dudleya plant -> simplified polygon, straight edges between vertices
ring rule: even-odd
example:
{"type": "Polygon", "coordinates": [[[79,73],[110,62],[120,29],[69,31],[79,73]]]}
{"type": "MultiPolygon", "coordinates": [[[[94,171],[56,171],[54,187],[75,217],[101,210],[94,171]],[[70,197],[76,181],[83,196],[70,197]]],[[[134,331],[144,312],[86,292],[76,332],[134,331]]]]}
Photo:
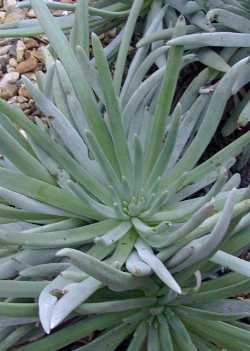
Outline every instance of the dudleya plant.
{"type": "MultiPolygon", "coordinates": [[[[86,1],[79,1],[75,24],[69,42],[53,18],[44,2],[32,0],[31,3],[49,39],[51,49],[47,53],[47,74],[40,78],[38,89],[25,77],[24,82],[40,109],[47,118],[45,125],[38,119],[31,121],[18,109],[1,100],[0,136],[2,157],[0,170],[1,222],[0,240],[1,244],[0,277],[1,350],[9,350],[13,345],[22,351],[58,350],[97,331],[104,332],[85,346],[76,347],[77,350],[115,350],[124,340],[129,339],[127,350],[220,350],[222,346],[232,350],[249,350],[250,333],[247,326],[239,320],[250,315],[249,302],[230,298],[250,290],[249,263],[237,257],[238,253],[249,245],[250,215],[249,189],[237,189],[241,177],[237,174],[228,179],[229,170],[242,150],[250,141],[250,131],[204,162],[200,160],[220,122],[227,102],[238,82],[242,80],[249,65],[248,58],[242,59],[231,68],[213,89],[203,84],[214,81],[218,72],[206,68],[192,81],[178,101],[174,100],[180,69],[193,61],[193,55],[183,55],[183,45],[174,45],[179,36],[185,35],[186,27],[183,17],[179,18],[173,30],[173,41],[154,50],[150,44],[137,51],[124,80],[124,68],[132,34],[131,30],[143,5],[143,0],[134,0],[112,76],[104,50],[97,36],[92,34],[93,59],[89,60],[88,21],[80,21],[87,8],[86,1]],[[160,56],[164,64],[152,74],[147,74],[160,56]],[[217,272],[225,265],[235,272],[218,277],[217,272]],[[60,324],[63,328],[46,337],[37,323],[39,318],[44,331],[48,334],[60,324]],[[85,30],[79,31],[79,24],[85,30]]],[[[165,7],[155,17],[149,12],[145,33],[150,33],[165,14],[165,7]]]]}
{"type": "MultiPolygon", "coordinates": [[[[120,25],[123,25],[127,18],[130,11],[132,2],[124,0],[119,1],[109,0],[89,0],[89,11],[88,13],[89,25],[92,31],[96,33],[102,33],[120,25]]],[[[25,37],[38,35],[44,33],[44,30],[37,19],[26,19],[24,20],[0,25],[0,37],[25,37]]],[[[55,17],[55,20],[60,27],[66,34],[70,32],[74,24],[75,18],[75,14],[77,7],[77,3],[64,3],[56,1],[41,0],[47,4],[50,9],[62,11],[62,16],[55,17]]],[[[152,0],[146,0],[141,9],[141,15],[145,15],[150,7],[152,0]]],[[[17,2],[17,8],[27,8],[31,6],[29,1],[17,2]]],[[[116,38],[116,42],[120,43],[120,37],[116,38]]]]}
{"type": "MultiPolygon", "coordinates": [[[[192,51],[199,61],[208,66],[222,72],[226,72],[231,66],[248,55],[250,36],[250,19],[248,9],[237,0],[227,1],[216,0],[204,1],[171,0],[164,3],[169,7],[166,15],[159,25],[157,31],[146,35],[138,42],[138,48],[152,43],[155,47],[163,41],[169,41],[173,33],[172,23],[175,23],[178,13],[183,14],[188,22],[186,29],[187,35],[178,38],[179,45],[183,45],[188,52],[192,51]],[[229,54],[226,61],[223,53],[226,47],[229,54]]],[[[158,7],[164,6],[159,0],[158,7]]]]}
{"type": "MultiPolygon", "coordinates": [[[[141,15],[146,16],[152,5],[156,12],[160,10],[162,6],[168,6],[168,10],[166,14],[158,24],[157,29],[158,33],[154,33],[152,40],[159,40],[168,38],[172,36],[171,29],[181,13],[188,21],[187,32],[190,34],[194,33],[222,31],[227,32],[232,32],[249,33],[249,5],[247,0],[228,0],[224,1],[220,0],[149,0],[144,2],[140,12],[141,15]]],[[[94,1],[89,0],[89,18],[90,28],[96,32],[103,32],[118,25],[123,25],[132,7],[133,1],[120,1],[108,0],[94,1]]],[[[0,37],[8,37],[33,36],[45,32],[37,19],[31,19],[9,24],[0,25],[0,37]]],[[[76,3],[71,4],[50,0],[42,0],[50,9],[66,11],[69,16],[62,16],[55,19],[62,30],[67,33],[70,31],[74,23],[74,14],[77,7],[76,3]]],[[[17,3],[17,7],[22,8],[30,7],[32,3],[28,0],[17,3]]],[[[150,40],[146,36],[145,40],[150,40]]]]}

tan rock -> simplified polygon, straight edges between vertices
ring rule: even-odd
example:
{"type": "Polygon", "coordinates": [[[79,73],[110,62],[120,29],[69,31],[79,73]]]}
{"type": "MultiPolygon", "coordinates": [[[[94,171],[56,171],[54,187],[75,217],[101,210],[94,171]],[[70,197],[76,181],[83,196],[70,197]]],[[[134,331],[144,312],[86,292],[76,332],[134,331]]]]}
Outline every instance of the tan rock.
{"type": "Polygon", "coordinates": [[[1,39],[0,42],[0,47],[4,46],[9,45],[10,40],[6,38],[7,39],[1,39]]]}
{"type": "Polygon", "coordinates": [[[41,49],[35,50],[37,49],[33,49],[31,53],[32,56],[36,58],[41,62],[45,61],[44,60],[44,55],[41,49]]]}
{"type": "Polygon", "coordinates": [[[18,63],[22,61],[23,61],[25,51],[26,47],[23,41],[22,40],[18,40],[16,48],[16,58],[18,63]]]}
{"type": "Polygon", "coordinates": [[[7,67],[7,71],[8,73],[12,72],[16,72],[16,68],[11,66],[8,64],[7,67]]]}
{"type": "Polygon", "coordinates": [[[17,65],[17,60],[13,58],[10,58],[9,63],[10,66],[15,68],[17,65]]]}
{"type": "MultiPolygon", "coordinates": [[[[30,99],[32,98],[28,91],[24,85],[23,85],[19,88],[18,93],[18,95],[21,97],[25,98],[30,99]]],[[[24,102],[28,101],[26,100],[27,101],[22,101],[24,102]]]]}
{"type": "Polygon", "coordinates": [[[26,49],[32,49],[37,48],[39,47],[39,43],[37,42],[38,41],[32,38],[26,38],[28,39],[24,39],[24,42],[26,49]]]}
{"type": "Polygon", "coordinates": [[[24,99],[26,99],[21,97],[20,97],[16,95],[14,95],[14,96],[9,99],[8,98],[8,103],[11,104],[21,105],[19,104],[24,102],[26,101],[20,100],[19,102],[19,98],[24,99]]]}
{"type": "Polygon", "coordinates": [[[0,11],[0,23],[4,23],[6,16],[6,12],[4,11],[0,11]]]}
{"type": "Polygon", "coordinates": [[[117,33],[117,29],[115,28],[111,30],[108,32],[108,35],[112,38],[116,37],[117,33]]]}
{"type": "Polygon", "coordinates": [[[22,9],[14,8],[16,9],[12,9],[9,13],[8,11],[4,21],[5,24],[16,22],[23,20],[25,17],[25,13],[22,9]]]}
{"type": "Polygon", "coordinates": [[[8,102],[11,104],[15,104],[19,101],[17,101],[17,96],[12,96],[14,97],[10,98],[8,102]]]}
{"type": "Polygon", "coordinates": [[[15,84],[7,84],[3,87],[0,86],[0,97],[3,99],[7,100],[14,96],[17,92],[17,88],[15,84]]]}
{"type": "Polygon", "coordinates": [[[7,100],[8,99],[14,96],[17,92],[17,88],[16,83],[19,78],[19,73],[15,72],[10,72],[6,74],[5,74],[1,80],[0,83],[0,97],[7,100]]]}
{"type": "Polygon", "coordinates": [[[38,61],[34,56],[30,56],[29,58],[22,62],[17,65],[16,70],[21,74],[33,71],[38,67],[38,61]]]}
{"type": "Polygon", "coordinates": [[[28,101],[28,98],[27,98],[23,96],[17,96],[16,99],[17,102],[20,103],[24,103],[28,101]]]}
{"type": "Polygon", "coordinates": [[[15,8],[16,4],[16,0],[3,0],[3,6],[6,11],[8,11],[12,9],[10,8],[15,8]]]}
{"type": "Polygon", "coordinates": [[[27,13],[27,17],[31,18],[35,18],[36,17],[35,13],[33,9],[30,9],[27,13]]]}

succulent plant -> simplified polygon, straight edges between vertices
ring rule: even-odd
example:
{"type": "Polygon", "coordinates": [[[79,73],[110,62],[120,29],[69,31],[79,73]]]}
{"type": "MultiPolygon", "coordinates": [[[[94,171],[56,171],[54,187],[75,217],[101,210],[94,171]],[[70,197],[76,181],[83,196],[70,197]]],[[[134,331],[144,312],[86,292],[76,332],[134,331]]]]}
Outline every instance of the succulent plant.
{"type": "MultiPolygon", "coordinates": [[[[132,1],[115,1],[111,0],[97,1],[92,0],[88,1],[86,0],[86,5],[89,9],[85,11],[84,16],[87,15],[89,19],[90,29],[97,33],[102,33],[122,24],[125,22],[130,11],[132,1]]],[[[0,25],[1,32],[0,33],[0,37],[28,37],[36,35],[43,34],[44,30],[37,19],[26,20],[14,22],[9,24],[4,24],[0,25]]],[[[52,1],[42,0],[53,10],[61,10],[64,14],[55,18],[57,23],[66,34],[70,32],[74,24],[75,13],[77,9],[77,3],[61,3],[57,1],[52,1]]],[[[143,15],[148,12],[148,10],[153,0],[145,0],[141,9],[140,14],[143,15]]],[[[16,4],[18,8],[30,8],[30,1],[23,1],[16,4]]]]}
{"type": "MultiPolygon", "coordinates": [[[[240,1],[236,0],[228,1],[215,0],[201,1],[185,1],[184,0],[167,2],[169,6],[183,14],[189,22],[186,35],[172,42],[184,45],[184,49],[189,53],[192,52],[194,61],[199,62],[211,68],[216,70],[218,75],[227,72],[231,66],[240,60],[249,55],[250,37],[250,24],[249,5],[248,1],[240,1]]],[[[227,137],[237,130],[247,129],[249,125],[249,88],[245,85],[249,80],[249,71],[246,69],[245,75],[242,76],[242,80],[237,82],[237,86],[233,87],[234,103],[234,107],[231,111],[222,130],[222,136],[227,137]]],[[[156,46],[166,41],[171,45],[172,28],[168,24],[175,21],[169,7],[168,13],[165,17],[165,21],[162,22],[160,30],[145,36],[137,44],[139,48],[151,44],[156,46]]],[[[250,154],[249,147],[246,147],[237,166],[237,170],[241,170],[248,162],[250,154]]],[[[191,68],[189,76],[193,73],[191,68]]],[[[211,71],[212,76],[215,73],[211,71]]]]}
{"type": "MultiPolygon", "coordinates": [[[[45,123],[38,119],[30,120],[17,108],[1,100],[0,137],[2,155],[0,173],[0,240],[1,244],[0,275],[0,350],[8,350],[14,346],[23,351],[58,350],[98,331],[102,333],[85,346],[78,346],[75,350],[114,350],[125,340],[129,340],[128,350],[220,350],[221,346],[233,350],[249,350],[250,334],[247,325],[239,321],[250,314],[249,302],[231,298],[240,293],[246,293],[250,291],[249,263],[236,256],[249,245],[250,217],[249,189],[238,189],[241,177],[237,173],[229,179],[228,172],[241,152],[250,142],[250,131],[205,161],[201,159],[219,124],[227,102],[249,68],[249,59],[245,58],[234,64],[212,90],[211,84],[218,76],[218,71],[205,68],[190,84],[180,98],[175,98],[180,70],[194,60],[192,54],[183,55],[183,46],[175,43],[186,31],[185,19],[180,16],[173,30],[173,41],[156,49],[148,44],[137,51],[125,75],[125,65],[134,26],[143,5],[143,0],[134,0],[124,31],[112,76],[105,51],[96,35],[92,35],[93,60],[89,54],[88,20],[81,20],[87,2],[79,1],[75,24],[68,41],[43,1],[32,0],[31,3],[50,42],[50,48],[47,52],[47,73],[40,77],[39,87],[34,86],[26,77],[24,83],[46,118],[45,123]],[[224,266],[235,272],[219,276],[219,272],[224,266]],[[63,328],[45,337],[43,330],[48,334],[61,323],[63,328]],[[160,58],[160,68],[149,74],[154,64],[160,58]],[[42,328],[36,323],[40,320],[42,328]]],[[[165,7],[156,16],[152,7],[146,23],[146,36],[151,33],[165,14],[165,7]]]]}
{"type": "MultiPolygon", "coordinates": [[[[219,31],[223,30],[229,32],[231,30],[243,33],[249,33],[249,8],[248,1],[240,0],[225,1],[219,0],[164,0],[145,0],[140,13],[140,15],[146,15],[151,7],[155,7],[155,11],[159,11],[162,6],[168,6],[168,11],[162,20],[158,25],[157,32],[171,28],[175,23],[180,13],[184,15],[189,24],[187,28],[188,33],[207,32],[219,31]]],[[[119,24],[124,23],[132,7],[132,1],[115,1],[111,0],[99,1],[93,1],[89,0],[89,15],[90,27],[96,32],[100,31],[102,32],[119,24]]],[[[19,22],[0,26],[0,36],[20,37],[21,36],[33,36],[39,34],[44,33],[44,30],[37,20],[25,20],[19,22]]],[[[56,18],[57,22],[66,33],[71,29],[74,23],[74,14],[78,4],[59,3],[61,2],[42,0],[47,4],[49,8],[69,12],[69,15],[56,18]]],[[[31,6],[30,0],[26,0],[16,4],[21,8],[26,8],[31,6]]],[[[164,38],[166,34],[169,38],[168,32],[158,34],[164,38]]]]}

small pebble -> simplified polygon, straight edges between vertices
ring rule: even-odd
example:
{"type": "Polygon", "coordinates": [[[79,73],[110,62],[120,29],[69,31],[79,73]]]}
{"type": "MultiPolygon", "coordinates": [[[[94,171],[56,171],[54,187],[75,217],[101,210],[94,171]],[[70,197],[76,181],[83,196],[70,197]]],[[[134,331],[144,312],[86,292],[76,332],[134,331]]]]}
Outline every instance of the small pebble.
{"type": "Polygon", "coordinates": [[[67,3],[72,4],[76,2],[75,0],[61,0],[61,3],[67,3]]]}
{"type": "Polygon", "coordinates": [[[4,10],[9,11],[16,6],[16,0],[3,0],[3,5],[2,5],[4,9],[4,10]]]}
{"type": "Polygon", "coordinates": [[[28,98],[27,98],[23,96],[17,96],[16,102],[17,101],[19,103],[23,103],[28,102],[28,98]]]}
{"type": "Polygon", "coordinates": [[[17,88],[15,84],[7,84],[3,87],[2,88],[0,84],[0,97],[3,99],[7,100],[14,96],[17,92],[17,88]]]}
{"type": "Polygon", "coordinates": [[[108,35],[112,38],[116,37],[117,33],[117,29],[115,28],[111,30],[108,32],[108,35]]]}
{"type": "Polygon", "coordinates": [[[1,48],[3,46],[9,45],[11,41],[12,40],[5,38],[7,39],[2,39],[0,40],[0,44],[1,48]]]}
{"type": "Polygon", "coordinates": [[[38,41],[32,38],[26,38],[28,39],[24,39],[24,42],[26,49],[30,49],[37,48],[39,47],[39,43],[37,42],[38,41]]]}
{"type": "Polygon", "coordinates": [[[20,106],[22,110],[26,110],[30,108],[29,104],[26,102],[22,103],[21,102],[20,106]]]}
{"type": "Polygon", "coordinates": [[[23,60],[26,47],[24,43],[22,42],[24,41],[18,40],[16,47],[16,58],[18,63],[19,63],[23,60]]]}
{"type": "Polygon", "coordinates": [[[0,11],[0,23],[4,23],[6,16],[6,12],[2,11],[0,11]]]}
{"type": "Polygon", "coordinates": [[[28,13],[27,11],[27,16],[30,18],[35,18],[36,17],[35,13],[33,9],[29,9],[28,13]]]}
{"type": "Polygon", "coordinates": [[[24,61],[19,63],[16,68],[17,72],[19,72],[21,74],[33,71],[38,67],[38,61],[35,57],[31,56],[29,58],[24,61]]]}
{"type": "Polygon", "coordinates": [[[12,72],[5,74],[2,80],[1,79],[0,85],[8,83],[13,84],[15,84],[19,78],[19,76],[20,76],[18,72],[12,72]]]}
{"type": "Polygon", "coordinates": [[[42,50],[38,49],[39,50],[33,49],[31,53],[32,56],[36,58],[41,62],[43,62],[44,58],[44,56],[42,50]]]}
{"type": "Polygon", "coordinates": [[[24,12],[20,9],[14,7],[10,10],[9,11],[11,12],[7,12],[6,15],[4,22],[6,24],[18,22],[24,19],[25,17],[25,16],[24,12]]]}
{"type": "Polygon", "coordinates": [[[3,55],[1,56],[0,57],[0,65],[3,66],[7,64],[8,60],[8,55],[3,55]]]}
{"type": "Polygon", "coordinates": [[[11,66],[8,64],[7,66],[7,70],[8,74],[10,72],[15,72],[16,70],[16,68],[11,66]]]}
{"type": "Polygon", "coordinates": [[[10,58],[9,63],[10,66],[15,68],[17,65],[17,60],[13,58],[10,58]]]}
{"type": "Polygon", "coordinates": [[[16,43],[13,43],[10,49],[8,54],[9,54],[10,57],[16,57],[16,43]]]}
{"type": "Polygon", "coordinates": [[[12,45],[8,45],[0,47],[0,56],[5,55],[8,53],[12,45]]]}
{"type": "Polygon", "coordinates": [[[26,103],[27,99],[31,99],[31,96],[28,91],[24,85],[23,85],[19,88],[18,93],[19,97],[25,98],[26,99],[25,101],[26,103]]]}

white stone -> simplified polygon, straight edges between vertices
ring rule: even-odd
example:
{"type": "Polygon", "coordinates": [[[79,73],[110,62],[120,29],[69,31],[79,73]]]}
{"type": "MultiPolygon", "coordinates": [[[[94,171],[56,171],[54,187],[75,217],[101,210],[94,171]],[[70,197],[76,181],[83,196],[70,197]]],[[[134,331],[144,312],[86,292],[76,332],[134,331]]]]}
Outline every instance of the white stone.
{"type": "Polygon", "coordinates": [[[15,84],[19,78],[19,76],[20,76],[18,72],[8,72],[10,73],[6,73],[3,77],[0,82],[0,86],[3,87],[7,84],[15,84]]]}
{"type": "Polygon", "coordinates": [[[26,48],[24,43],[22,42],[24,41],[18,40],[16,48],[16,54],[17,62],[21,62],[23,60],[25,51],[26,48]]]}
{"type": "Polygon", "coordinates": [[[8,45],[0,47],[0,56],[4,55],[8,53],[12,45],[8,45]]]}

